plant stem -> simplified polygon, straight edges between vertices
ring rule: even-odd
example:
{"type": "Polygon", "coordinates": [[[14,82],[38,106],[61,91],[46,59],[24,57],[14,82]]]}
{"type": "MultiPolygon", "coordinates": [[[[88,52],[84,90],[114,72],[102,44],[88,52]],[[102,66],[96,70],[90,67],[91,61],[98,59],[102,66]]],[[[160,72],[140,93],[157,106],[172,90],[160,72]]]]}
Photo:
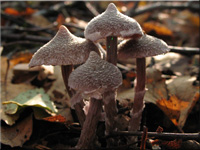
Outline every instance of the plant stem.
{"type": "Polygon", "coordinates": [[[73,69],[74,68],[73,65],[62,65],[61,67],[62,75],[66,89],[70,97],[72,97],[73,93],[72,89],[71,91],[70,88],[68,85],[68,80],[69,76],[73,69]]]}
{"type": "Polygon", "coordinates": [[[95,138],[96,134],[97,125],[99,120],[101,116],[102,102],[102,100],[94,99],[96,98],[91,98],[90,100],[90,104],[87,116],[86,115],[86,119],[84,123],[83,128],[81,132],[80,138],[76,147],[78,149],[86,149],[91,148],[95,138]]]}
{"type": "Polygon", "coordinates": [[[115,36],[108,36],[106,39],[107,54],[107,58],[106,60],[111,63],[115,65],[117,64],[117,37],[115,36]]]}
{"type": "MultiPolygon", "coordinates": [[[[128,130],[131,131],[135,131],[139,130],[142,114],[144,108],[144,104],[143,100],[145,92],[145,85],[146,75],[145,68],[146,70],[145,58],[138,58],[136,59],[137,71],[137,76],[136,81],[135,94],[133,106],[131,114],[131,121],[130,119],[128,130]]],[[[131,142],[135,141],[135,139],[132,139],[131,142]]]]}
{"type": "MultiPolygon", "coordinates": [[[[160,133],[154,132],[148,132],[148,137],[153,137],[155,138],[169,140],[176,139],[193,140],[198,140],[200,137],[200,133],[172,133],[164,132],[160,133]]],[[[141,136],[143,135],[143,131],[114,131],[110,133],[111,134],[105,137],[107,138],[119,136],[141,136]]]]}

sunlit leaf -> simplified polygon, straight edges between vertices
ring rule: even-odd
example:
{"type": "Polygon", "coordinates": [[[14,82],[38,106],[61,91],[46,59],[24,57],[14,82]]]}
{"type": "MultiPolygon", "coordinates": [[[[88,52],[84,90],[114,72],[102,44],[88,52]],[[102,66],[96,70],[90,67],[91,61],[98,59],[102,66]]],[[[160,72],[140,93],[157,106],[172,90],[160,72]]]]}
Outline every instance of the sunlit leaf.
{"type": "Polygon", "coordinates": [[[15,98],[11,100],[2,103],[7,106],[6,107],[5,112],[8,114],[15,114],[18,110],[23,108],[26,107],[32,106],[33,107],[39,107],[47,110],[52,112],[56,112],[55,106],[54,106],[53,102],[51,102],[49,97],[44,91],[41,87],[40,89],[37,89],[31,90],[21,93],[15,98]]]}

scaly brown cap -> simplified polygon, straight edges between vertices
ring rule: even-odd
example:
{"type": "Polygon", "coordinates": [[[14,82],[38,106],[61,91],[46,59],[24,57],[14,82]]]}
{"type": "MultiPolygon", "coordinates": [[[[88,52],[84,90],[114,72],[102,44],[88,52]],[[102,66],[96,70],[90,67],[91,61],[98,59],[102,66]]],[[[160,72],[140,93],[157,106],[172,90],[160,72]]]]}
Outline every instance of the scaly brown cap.
{"type": "Polygon", "coordinates": [[[99,99],[103,96],[101,96],[105,91],[112,90],[116,89],[122,82],[122,75],[120,71],[117,67],[112,64],[107,62],[108,61],[103,60],[99,57],[97,53],[92,51],[89,56],[88,60],[82,65],[80,66],[71,73],[69,77],[69,86],[77,91],[95,98],[99,99]]]}
{"type": "Polygon", "coordinates": [[[92,19],[88,24],[84,32],[85,38],[95,42],[96,41],[100,39],[106,38],[108,36],[115,36],[125,38],[130,38],[130,37],[134,38],[138,38],[142,36],[143,34],[142,30],[138,22],[132,18],[129,17],[119,12],[116,7],[113,3],[110,3],[107,8],[106,11],[92,19]]]}
{"type": "Polygon", "coordinates": [[[89,55],[90,51],[95,51],[99,54],[100,54],[98,49],[93,42],[90,41],[83,38],[77,37],[70,33],[68,29],[64,26],[62,26],[64,25],[60,26],[59,30],[53,39],[39,49],[33,56],[29,64],[29,67],[32,67],[42,65],[73,65],[80,64],[84,63],[87,59],[89,55]]]}
{"type": "Polygon", "coordinates": [[[162,40],[152,36],[144,34],[140,39],[136,40],[131,39],[127,40],[126,40],[122,42],[118,45],[118,56],[119,60],[126,60],[130,58],[140,58],[153,56],[166,53],[169,51],[168,45],[162,40]]]}

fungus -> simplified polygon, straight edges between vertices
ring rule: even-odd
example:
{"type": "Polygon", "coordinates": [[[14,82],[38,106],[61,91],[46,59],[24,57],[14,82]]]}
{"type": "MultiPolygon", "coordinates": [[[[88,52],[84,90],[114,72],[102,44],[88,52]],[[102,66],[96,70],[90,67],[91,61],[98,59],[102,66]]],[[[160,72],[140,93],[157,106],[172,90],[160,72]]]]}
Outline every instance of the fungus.
{"type": "Polygon", "coordinates": [[[137,74],[136,81],[135,94],[133,108],[132,106],[131,119],[129,125],[129,131],[135,131],[139,129],[141,119],[144,106],[143,97],[144,99],[145,89],[145,85],[146,75],[145,71],[146,67],[145,61],[145,57],[155,56],[156,55],[163,54],[169,51],[168,45],[163,41],[160,39],[144,34],[141,38],[137,40],[133,39],[126,40],[119,44],[118,49],[119,50],[118,55],[119,60],[123,60],[131,58],[136,58],[136,64],[137,74]]]}
{"type": "MultiPolygon", "coordinates": [[[[116,7],[113,3],[110,3],[105,11],[101,14],[92,19],[88,24],[84,32],[85,38],[95,42],[100,39],[106,38],[106,43],[107,53],[106,60],[111,63],[115,65],[117,64],[117,37],[128,38],[132,38],[136,39],[142,36],[143,34],[142,30],[138,22],[132,18],[129,17],[119,12],[116,7]]],[[[115,125],[114,119],[109,116],[109,114],[112,110],[112,114],[115,114],[115,118],[117,114],[116,104],[116,100],[115,98],[116,96],[115,91],[107,91],[104,95],[104,103],[105,107],[106,115],[109,119],[105,121],[110,122],[114,122],[109,125],[105,125],[110,129],[105,129],[107,130],[107,134],[114,129],[114,125],[115,125]],[[109,101],[105,99],[110,99],[109,101]]],[[[108,124],[110,123],[105,123],[108,124]]]]}
{"type": "MultiPolygon", "coordinates": [[[[69,86],[73,89],[77,91],[78,93],[82,93],[83,96],[89,96],[90,98],[90,103],[87,115],[83,127],[79,141],[76,147],[76,148],[80,149],[84,149],[91,148],[91,144],[92,144],[95,136],[97,124],[101,116],[102,100],[104,92],[105,93],[108,91],[112,91],[117,89],[120,84],[121,86],[122,80],[122,76],[120,71],[117,67],[112,64],[107,62],[107,61],[101,59],[98,55],[98,54],[92,51],[89,56],[88,60],[82,65],[80,66],[71,73],[69,77],[69,86]]],[[[110,114],[108,115],[112,115],[114,114],[110,114]]]]}
{"type": "Polygon", "coordinates": [[[88,24],[84,32],[85,38],[90,40],[94,42],[98,41],[97,40],[106,38],[107,44],[107,60],[115,65],[116,65],[117,61],[117,37],[128,38],[132,38],[136,39],[142,36],[143,34],[142,30],[138,22],[132,18],[129,17],[119,12],[116,7],[113,3],[110,3],[105,11],[101,14],[92,19],[88,24]]]}
{"type": "MultiPolygon", "coordinates": [[[[61,25],[57,33],[52,40],[51,40],[46,44],[39,49],[33,56],[29,64],[29,67],[32,67],[42,65],[60,65],[61,67],[63,79],[68,93],[70,97],[74,94],[70,91],[68,84],[69,73],[70,74],[71,73],[73,69],[73,65],[81,64],[85,62],[87,59],[91,50],[92,50],[100,54],[99,50],[95,44],[91,41],[83,38],[77,37],[70,33],[68,29],[65,26],[61,25]]],[[[80,112],[79,109],[78,112],[80,112]]],[[[76,105],[75,108],[76,110],[76,105]]]]}

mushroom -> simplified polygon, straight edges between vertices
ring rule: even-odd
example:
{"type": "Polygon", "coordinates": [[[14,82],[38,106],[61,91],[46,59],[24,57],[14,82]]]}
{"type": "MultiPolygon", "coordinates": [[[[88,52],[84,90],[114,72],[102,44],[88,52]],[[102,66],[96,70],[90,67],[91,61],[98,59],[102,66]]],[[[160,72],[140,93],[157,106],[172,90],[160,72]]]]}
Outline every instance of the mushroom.
{"type": "Polygon", "coordinates": [[[169,51],[168,45],[163,41],[162,40],[149,35],[144,34],[139,40],[131,39],[121,42],[118,46],[118,50],[119,50],[118,54],[118,58],[119,60],[123,60],[131,58],[136,58],[136,66],[137,72],[136,83],[135,92],[134,103],[132,109],[131,115],[131,119],[129,123],[129,131],[134,131],[138,130],[140,125],[144,104],[143,100],[145,93],[145,85],[146,75],[145,71],[146,67],[145,61],[145,57],[155,56],[156,55],[163,54],[169,51]]]}
{"type": "Polygon", "coordinates": [[[117,61],[117,37],[128,38],[136,38],[134,39],[140,38],[143,34],[142,30],[138,22],[132,18],[129,17],[119,12],[116,7],[113,3],[110,3],[105,11],[101,14],[92,19],[88,24],[84,32],[85,38],[90,40],[94,42],[98,41],[97,40],[106,38],[107,52],[107,60],[115,65],[116,65],[117,61]]]}
{"type": "MultiPolygon", "coordinates": [[[[42,65],[60,65],[61,67],[63,79],[66,87],[66,89],[70,97],[73,95],[68,85],[68,81],[69,75],[72,71],[73,69],[73,65],[81,64],[85,62],[87,59],[91,50],[92,50],[100,54],[99,50],[95,44],[91,41],[83,38],[77,37],[70,33],[68,29],[65,26],[61,25],[57,33],[52,40],[51,40],[46,44],[39,49],[33,56],[29,64],[29,67],[32,67],[42,65]]],[[[75,105],[75,110],[80,109],[78,106],[78,102],[76,107],[75,105]]],[[[79,119],[80,118],[78,113],[77,115],[79,119]]],[[[79,110],[77,111],[79,112],[83,109],[79,110]]],[[[84,113],[83,110],[82,113],[84,113]]]]}
{"type": "MultiPolygon", "coordinates": [[[[83,96],[89,96],[90,98],[90,104],[88,112],[82,129],[80,138],[76,147],[76,148],[80,149],[84,149],[91,148],[91,143],[92,145],[95,137],[95,136],[97,125],[98,122],[101,116],[102,102],[103,95],[108,91],[115,91],[122,82],[122,76],[120,71],[117,67],[110,63],[100,58],[97,53],[92,51],[89,56],[88,60],[82,65],[80,66],[71,73],[69,77],[69,86],[73,89],[77,91],[77,93],[82,93],[83,96]]],[[[111,115],[113,114],[108,114],[111,115]]]]}
{"type": "MultiPolygon", "coordinates": [[[[100,39],[106,38],[107,55],[106,60],[111,63],[115,65],[117,64],[117,37],[128,38],[132,38],[136,39],[142,36],[143,34],[142,30],[138,22],[132,18],[129,17],[119,12],[116,7],[113,3],[110,3],[105,11],[101,14],[92,19],[88,24],[84,32],[85,38],[95,42],[100,39]]],[[[106,114],[108,118],[107,122],[112,122],[110,125],[106,126],[111,129],[106,130],[111,132],[114,127],[115,123],[109,114],[112,112],[115,116],[116,118],[117,113],[115,97],[116,97],[115,91],[107,91],[104,95],[104,103],[106,114]]]]}

